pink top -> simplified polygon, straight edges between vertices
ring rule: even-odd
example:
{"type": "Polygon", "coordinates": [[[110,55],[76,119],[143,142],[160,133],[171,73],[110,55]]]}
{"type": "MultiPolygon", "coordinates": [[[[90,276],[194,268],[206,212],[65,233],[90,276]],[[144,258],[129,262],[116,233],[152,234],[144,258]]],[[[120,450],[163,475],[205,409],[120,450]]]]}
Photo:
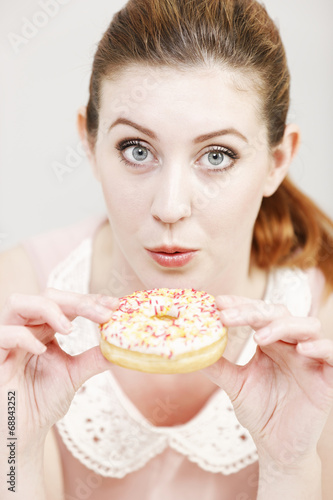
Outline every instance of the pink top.
{"type": "MultiPolygon", "coordinates": [[[[124,439],[115,441],[110,449],[116,452],[115,446],[121,441],[128,444],[123,452],[133,449],[138,441],[138,448],[135,452],[135,458],[139,456],[142,448],[152,446],[152,436],[161,441],[161,453],[157,453],[139,469],[129,468],[132,472],[125,475],[109,474],[107,480],[113,494],[119,498],[130,498],[134,496],[151,500],[173,498],[198,498],[210,500],[216,500],[220,498],[250,498],[247,493],[253,494],[254,484],[249,485],[249,474],[257,474],[257,463],[253,463],[231,476],[207,471],[192,461],[188,460],[183,451],[177,451],[177,437],[173,437],[175,450],[168,447],[164,449],[163,439],[168,439],[163,435],[168,432],[168,428],[148,426],[149,422],[145,421],[111,375],[108,380],[107,392],[112,399],[111,411],[119,411],[118,419],[112,419],[113,425],[123,425],[124,439]],[[149,434],[147,442],[142,444],[139,440],[145,438],[145,434],[149,434]],[[140,434],[134,437],[134,430],[140,427],[140,434]]],[[[37,273],[41,289],[45,288],[50,272],[87,238],[92,238],[99,227],[106,219],[105,215],[91,217],[75,225],[59,229],[24,240],[22,244],[30,257],[37,273]]],[[[312,297],[310,315],[316,315],[319,306],[321,293],[324,285],[324,276],[316,269],[307,270],[312,297]]],[[[182,433],[178,438],[187,443],[193,443],[202,426],[193,435],[187,436],[188,429],[207,417],[207,407],[219,407],[213,402],[224,396],[220,390],[221,394],[214,394],[212,399],[193,421],[182,427],[182,433]]],[[[64,471],[65,483],[71,485],[71,477],[80,477],[82,466],[73,453],[64,471]]],[[[104,395],[98,405],[89,404],[87,408],[100,409],[102,404],[106,404],[107,399],[104,395]]],[[[92,388],[92,397],[96,399],[99,395],[96,384],[92,388]]],[[[97,491],[90,498],[108,498],[97,491]]],[[[75,414],[75,426],[67,426],[73,433],[77,425],[77,415],[75,414]]],[[[70,335],[68,341],[73,337],[73,343],[77,346],[75,335],[70,335]]],[[[82,327],[77,330],[82,337],[82,327]]],[[[216,418],[210,410],[214,423],[216,418]]],[[[66,417],[70,419],[71,413],[69,411],[66,417]]],[[[110,428],[108,435],[113,436],[110,428]]],[[[99,429],[97,423],[93,429],[99,429]]],[[[80,433],[85,430],[80,426],[80,433]]],[[[169,432],[176,432],[171,427],[169,432]]],[[[132,457],[127,457],[128,462],[132,457]]],[[[75,494],[74,489],[70,494],[75,494]]],[[[82,440],[86,444],[88,440],[82,440]]]]}

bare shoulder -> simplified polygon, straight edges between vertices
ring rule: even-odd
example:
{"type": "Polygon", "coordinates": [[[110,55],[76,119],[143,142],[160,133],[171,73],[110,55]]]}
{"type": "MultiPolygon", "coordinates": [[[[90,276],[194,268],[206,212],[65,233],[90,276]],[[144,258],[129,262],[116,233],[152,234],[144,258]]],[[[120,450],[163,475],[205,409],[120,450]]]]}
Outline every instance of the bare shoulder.
{"type": "Polygon", "coordinates": [[[32,263],[28,255],[23,246],[18,245],[8,250],[0,253],[0,308],[4,304],[8,296],[12,293],[16,292],[30,294],[35,294],[40,292],[37,276],[32,263]]]}

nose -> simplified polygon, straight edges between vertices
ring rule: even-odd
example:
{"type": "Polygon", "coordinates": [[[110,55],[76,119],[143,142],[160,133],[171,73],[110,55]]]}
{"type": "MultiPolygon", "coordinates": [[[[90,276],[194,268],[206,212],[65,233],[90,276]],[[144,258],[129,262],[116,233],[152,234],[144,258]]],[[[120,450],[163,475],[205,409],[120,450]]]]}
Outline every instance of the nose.
{"type": "Polygon", "coordinates": [[[174,163],[173,165],[164,165],[160,175],[157,179],[158,184],[156,188],[151,207],[151,213],[155,219],[167,224],[173,224],[182,219],[191,216],[191,185],[190,172],[188,166],[174,163]]]}

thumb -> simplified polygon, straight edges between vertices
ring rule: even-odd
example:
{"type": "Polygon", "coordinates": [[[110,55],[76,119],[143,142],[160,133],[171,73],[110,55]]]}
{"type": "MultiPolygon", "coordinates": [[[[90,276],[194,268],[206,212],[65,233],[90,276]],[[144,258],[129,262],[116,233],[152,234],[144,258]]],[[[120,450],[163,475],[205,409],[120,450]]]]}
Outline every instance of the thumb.
{"type": "Polygon", "coordinates": [[[244,367],[234,364],[222,356],[218,361],[200,371],[206,376],[213,382],[223,389],[227,394],[232,401],[236,399],[237,395],[240,391],[243,384],[244,378],[244,367]]]}
{"type": "Polygon", "coordinates": [[[69,363],[69,368],[71,377],[75,390],[82,386],[88,379],[111,368],[111,364],[102,354],[99,346],[96,346],[78,355],[71,357],[69,363]]]}

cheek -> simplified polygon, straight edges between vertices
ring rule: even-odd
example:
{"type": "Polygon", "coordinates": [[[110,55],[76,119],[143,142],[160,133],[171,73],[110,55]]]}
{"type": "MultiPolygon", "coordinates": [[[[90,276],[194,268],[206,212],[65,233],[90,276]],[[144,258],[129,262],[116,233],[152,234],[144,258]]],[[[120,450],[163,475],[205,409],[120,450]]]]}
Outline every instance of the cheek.
{"type": "Polygon", "coordinates": [[[146,216],[149,206],[149,198],[145,192],[140,187],[135,178],[129,179],[123,176],[117,176],[116,173],[112,176],[101,176],[101,181],[103,193],[109,216],[112,221],[114,226],[128,230],[137,227],[142,221],[145,214],[146,216]]]}
{"type": "Polygon", "coordinates": [[[265,180],[264,176],[259,174],[259,168],[254,168],[250,176],[249,165],[231,170],[219,180],[212,181],[205,189],[206,203],[202,210],[198,209],[198,214],[202,214],[203,224],[209,231],[212,237],[217,238],[224,238],[226,234],[230,235],[234,238],[238,235],[245,235],[251,233],[261,205],[265,180]]]}

